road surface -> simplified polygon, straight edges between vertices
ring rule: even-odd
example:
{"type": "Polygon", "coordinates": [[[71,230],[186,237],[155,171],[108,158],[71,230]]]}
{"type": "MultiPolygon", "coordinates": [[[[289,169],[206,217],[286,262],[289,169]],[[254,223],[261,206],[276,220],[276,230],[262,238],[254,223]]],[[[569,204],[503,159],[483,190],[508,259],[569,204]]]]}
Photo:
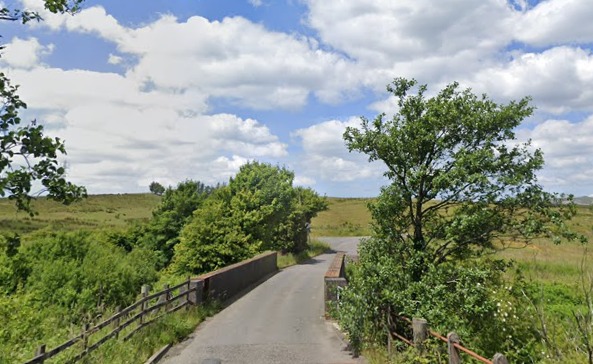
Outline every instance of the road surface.
{"type": "MultiPolygon", "coordinates": [[[[342,364],[363,362],[361,358],[354,359],[346,349],[346,345],[333,325],[323,318],[323,294],[324,284],[323,277],[334,255],[333,253],[321,255],[306,263],[284,269],[199,326],[187,340],[170,350],[162,362],[168,364],[188,364],[217,363],[226,364],[237,363],[262,364],[299,363],[342,364]]],[[[336,250],[343,250],[352,254],[356,253],[357,238],[324,238],[336,250]]]]}

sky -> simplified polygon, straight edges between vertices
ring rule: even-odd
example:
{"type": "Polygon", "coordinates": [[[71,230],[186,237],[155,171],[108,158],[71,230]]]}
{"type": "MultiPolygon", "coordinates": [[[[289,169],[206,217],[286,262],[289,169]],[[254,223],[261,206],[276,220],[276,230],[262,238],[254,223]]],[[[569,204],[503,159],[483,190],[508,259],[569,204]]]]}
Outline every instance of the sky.
{"type": "Polygon", "coordinates": [[[70,181],[86,186],[90,194],[148,192],[148,185],[155,180],[166,186],[191,178],[209,184],[228,181],[242,164],[255,160],[287,167],[295,172],[295,182],[329,196],[358,197],[376,196],[387,181],[382,175],[386,168],[381,162],[369,163],[365,154],[349,153],[342,138],[346,126],[359,126],[361,115],[370,119],[381,113],[393,114],[395,103],[385,88],[396,77],[415,78],[434,93],[454,80],[503,104],[530,95],[538,110],[516,130],[518,141],[532,140],[533,146],[543,150],[546,164],[537,177],[547,191],[593,195],[593,8],[589,0],[449,0],[443,1],[413,0],[87,0],[76,16],[45,13],[42,0],[3,0],[3,5],[39,11],[45,21],[23,24],[0,22],[0,39],[6,46],[0,59],[0,70],[20,86],[19,95],[29,105],[24,117],[43,124],[47,134],[65,139],[67,154],[63,159],[70,181]]]}

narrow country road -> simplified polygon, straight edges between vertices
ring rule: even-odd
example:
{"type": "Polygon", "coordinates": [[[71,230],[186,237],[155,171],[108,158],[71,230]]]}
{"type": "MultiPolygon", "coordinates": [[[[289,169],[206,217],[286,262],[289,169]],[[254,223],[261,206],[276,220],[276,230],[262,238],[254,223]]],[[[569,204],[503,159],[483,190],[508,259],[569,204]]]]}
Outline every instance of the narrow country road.
{"type": "MultiPolygon", "coordinates": [[[[196,330],[186,341],[171,349],[162,362],[169,364],[181,363],[188,364],[216,363],[219,359],[221,364],[241,363],[258,364],[305,363],[334,364],[361,363],[363,359],[354,359],[345,348],[345,344],[331,323],[323,318],[324,275],[334,255],[333,253],[321,255],[306,263],[284,269],[199,326],[196,330]]],[[[324,238],[336,251],[340,250],[355,253],[359,238],[324,238]]]]}

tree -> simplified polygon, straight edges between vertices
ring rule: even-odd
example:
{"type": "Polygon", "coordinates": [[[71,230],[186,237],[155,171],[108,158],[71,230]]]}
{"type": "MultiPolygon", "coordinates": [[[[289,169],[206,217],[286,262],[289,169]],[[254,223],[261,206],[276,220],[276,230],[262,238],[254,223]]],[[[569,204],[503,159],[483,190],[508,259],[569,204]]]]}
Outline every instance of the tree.
{"type": "MultiPolygon", "coordinates": [[[[65,180],[66,169],[59,165],[58,156],[66,153],[64,142],[58,138],[51,138],[43,134],[43,127],[34,120],[27,125],[22,125],[19,111],[28,107],[16,94],[18,87],[13,85],[4,73],[0,73],[0,196],[14,200],[17,208],[33,214],[30,204],[33,195],[32,191],[35,181],[44,187],[37,194],[47,193],[48,197],[67,204],[86,196],[86,190],[65,180]]],[[[25,23],[31,20],[42,20],[37,13],[2,7],[0,11],[0,20],[19,21],[25,23]]],[[[45,0],[45,8],[54,13],[75,12],[83,0],[45,0]]]]}
{"type": "MultiPolygon", "coordinates": [[[[0,20],[16,21],[20,21],[24,24],[32,20],[36,20],[38,21],[43,20],[38,13],[26,10],[12,9],[2,6],[4,7],[0,7],[0,20]]],[[[85,0],[44,0],[44,5],[47,10],[53,13],[68,13],[75,14],[80,8],[80,6],[85,0]]]]}
{"type": "Polygon", "coordinates": [[[344,135],[349,150],[363,152],[369,155],[369,161],[382,160],[387,168],[385,175],[392,183],[382,189],[380,198],[372,207],[377,235],[390,240],[401,257],[403,269],[411,268],[419,280],[426,262],[438,264],[454,259],[465,259],[498,247],[528,243],[537,237],[581,239],[566,228],[564,221],[576,212],[569,199],[545,192],[537,182],[536,172],[542,168],[544,161],[541,150],[531,148],[529,143],[513,144],[515,138],[514,129],[533,112],[529,97],[505,105],[495,103],[485,95],[478,97],[468,89],[460,91],[456,82],[448,85],[434,97],[425,98],[426,85],[419,86],[417,94],[410,96],[409,91],[416,85],[416,81],[399,78],[386,88],[398,99],[398,109],[393,119],[387,121],[383,113],[371,122],[363,117],[361,130],[349,126],[344,135]]]}
{"type": "Polygon", "coordinates": [[[161,196],[165,191],[165,187],[159,183],[155,181],[154,181],[150,183],[149,188],[150,192],[158,196],[161,196]]]}
{"type": "Polygon", "coordinates": [[[307,248],[307,241],[309,233],[308,228],[311,224],[311,220],[320,212],[328,209],[328,204],[325,197],[320,197],[312,188],[296,187],[294,189],[295,195],[291,204],[291,213],[284,223],[279,227],[279,231],[276,235],[278,240],[286,242],[284,250],[296,253],[303,251],[307,248]]]}
{"type": "Polygon", "coordinates": [[[327,207],[326,202],[310,189],[296,188],[292,186],[294,174],[285,168],[257,162],[251,162],[242,166],[234,178],[231,178],[228,185],[220,188],[204,202],[203,206],[195,211],[192,219],[183,229],[180,235],[180,243],[175,246],[175,254],[172,265],[174,270],[180,273],[203,273],[245,259],[265,250],[278,250],[287,251],[302,250],[306,243],[305,223],[317,213],[327,207]]]}
{"type": "Polygon", "coordinates": [[[214,190],[214,188],[206,185],[199,181],[188,180],[178,184],[176,188],[168,187],[164,193],[161,202],[153,212],[153,217],[142,233],[140,239],[140,244],[150,249],[157,251],[161,254],[161,258],[160,267],[168,265],[173,255],[174,247],[179,241],[179,234],[187,222],[191,219],[193,212],[201,206],[206,199],[214,190]]]}
{"type": "Polygon", "coordinates": [[[398,109],[390,120],[382,113],[372,121],[363,118],[361,128],[348,127],[343,136],[349,150],[366,153],[371,161],[382,161],[387,168],[385,175],[391,182],[370,207],[374,221],[373,236],[359,244],[359,260],[348,286],[341,294],[340,319],[357,351],[366,340],[383,340],[387,314],[394,313],[426,318],[436,330],[440,324],[445,329],[455,328],[472,347],[493,356],[495,350],[503,350],[516,362],[536,361],[539,351],[533,350],[536,339],[531,334],[529,314],[523,311],[521,281],[507,283],[509,263],[493,259],[489,253],[511,246],[518,247],[530,244],[535,238],[544,237],[559,242],[563,239],[587,240],[582,236],[571,232],[564,223],[576,213],[572,198],[548,193],[538,184],[536,173],[545,164],[541,150],[532,148],[529,143],[516,143],[514,131],[533,111],[528,97],[505,104],[497,104],[485,95],[477,96],[468,89],[460,90],[457,83],[450,84],[433,97],[426,97],[427,85],[421,85],[412,93],[417,81],[398,78],[386,89],[397,98],[398,109]],[[500,301],[517,309],[507,321],[498,313],[500,301]]]}

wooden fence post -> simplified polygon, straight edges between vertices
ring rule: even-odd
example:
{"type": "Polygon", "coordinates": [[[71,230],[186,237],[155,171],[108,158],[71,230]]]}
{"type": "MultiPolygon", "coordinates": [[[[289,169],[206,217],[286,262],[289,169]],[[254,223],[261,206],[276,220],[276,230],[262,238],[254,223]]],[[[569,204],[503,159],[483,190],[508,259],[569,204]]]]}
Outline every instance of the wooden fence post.
{"type": "Polygon", "coordinates": [[[188,297],[189,303],[193,305],[197,305],[200,297],[201,300],[202,292],[198,292],[198,289],[199,285],[198,281],[191,281],[190,279],[189,286],[189,290],[192,292],[189,292],[188,297]]]}
{"type": "Polygon", "coordinates": [[[419,351],[423,351],[423,342],[427,339],[428,333],[428,325],[426,320],[421,318],[413,318],[412,321],[413,337],[413,341],[415,346],[419,351]]]}
{"type": "MultiPolygon", "coordinates": [[[[139,326],[142,326],[144,322],[144,312],[147,308],[148,306],[148,302],[144,301],[143,301],[141,305],[141,312],[139,320],[139,326]]],[[[146,298],[149,295],[150,287],[149,285],[143,285],[141,289],[141,293],[142,299],[146,298]]]]}
{"type": "MultiPolygon", "coordinates": [[[[169,284],[164,284],[162,293],[159,297],[157,301],[157,304],[165,303],[168,302],[169,298],[169,284]]],[[[164,310],[166,311],[169,309],[169,305],[167,304],[166,303],[164,310]]],[[[159,308],[158,311],[161,311],[161,308],[159,308]]]]}
{"type": "Polygon", "coordinates": [[[42,355],[43,355],[38,362],[39,363],[44,363],[45,358],[46,346],[47,345],[43,344],[36,349],[35,353],[35,357],[42,355]]]}
{"type": "Polygon", "coordinates": [[[499,353],[496,353],[493,359],[493,364],[509,364],[508,360],[506,358],[503,354],[499,353]]]}
{"type": "Polygon", "coordinates": [[[85,323],[83,326],[82,331],[82,335],[83,352],[85,352],[87,351],[88,343],[88,331],[90,326],[89,323],[85,323]]]}
{"type": "MultiPolygon", "coordinates": [[[[115,333],[115,338],[117,339],[119,336],[119,330],[118,330],[120,323],[120,316],[113,321],[113,330],[117,330],[115,333]]],[[[115,311],[116,315],[120,313],[120,306],[116,306],[115,311]]]]}
{"type": "Polygon", "coordinates": [[[186,301],[186,310],[187,312],[190,308],[190,296],[191,282],[191,278],[192,277],[188,276],[186,290],[185,303],[186,301]]]}
{"type": "Polygon", "coordinates": [[[460,343],[460,339],[458,335],[454,332],[452,332],[447,335],[448,344],[448,348],[449,364],[460,364],[461,360],[460,355],[458,349],[453,345],[455,344],[459,344],[460,343]]]}

